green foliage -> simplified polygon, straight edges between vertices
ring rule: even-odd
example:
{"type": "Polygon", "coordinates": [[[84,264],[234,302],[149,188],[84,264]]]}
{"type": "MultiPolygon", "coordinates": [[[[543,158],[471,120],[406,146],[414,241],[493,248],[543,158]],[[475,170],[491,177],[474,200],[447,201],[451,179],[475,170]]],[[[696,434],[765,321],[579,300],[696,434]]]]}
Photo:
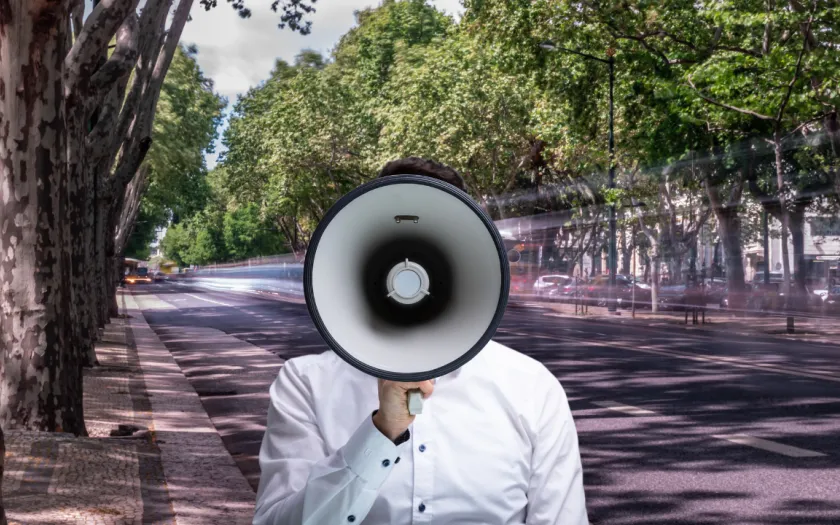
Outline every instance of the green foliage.
{"type": "Polygon", "coordinates": [[[258,206],[252,203],[240,208],[226,213],[223,220],[224,229],[223,233],[224,243],[229,257],[233,260],[241,260],[260,255],[281,253],[283,249],[283,237],[271,224],[262,217],[258,206]]]}
{"type": "Polygon", "coordinates": [[[192,53],[180,46],[175,54],[161,90],[153,128],[153,142],[144,162],[149,166],[149,183],[141,204],[139,217],[126,251],[127,257],[148,258],[149,243],[153,240],[157,229],[164,227],[171,221],[176,223],[201,211],[207,204],[210,192],[206,177],[204,154],[212,151],[225,104],[225,99],[213,93],[212,83],[203,76],[192,53]]]}
{"type": "Polygon", "coordinates": [[[357,12],[357,26],[344,35],[328,58],[307,49],[290,64],[278,61],[268,80],[237,100],[223,141],[227,150],[204,198],[217,220],[197,219],[172,230],[172,252],[191,260],[242,258],[284,248],[298,250],[335,199],[375,175],[385,162],[401,156],[426,156],[450,165],[462,172],[471,195],[497,217],[570,209],[573,222],[602,220],[604,204],[616,204],[632,225],[630,200],[647,201],[645,227],[660,236],[662,254],[682,251],[701,222],[713,229],[720,226],[708,210],[744,204],[742,243],[754,239],[757,209],[755,194],[745,201],[740,188],[777,196],[775,155],[767,140],[781,132],[785,150],[782,169],[791,187],[782,189],[800,195],[840,186],[837,133],[826,133],[840,106],[840,5],[824,0],[806,4],[741,0],[699,3],[682,0],[599,2],[568,0],[465,0],[466,13],[458,25],[422,0],[386,0],[378,7],[357,12]],[[608,189],[609,57],[613,57],[616,189],[608,189]],[[198,242],[199,229],[206,228],[201,254],[179,244],[185,237],[198,242]],[[539,46],[547,39],[556,43],[554,52],[539,46]]]}
{"type": "Polygon", "coordinates": [[[165,256],[177,262],[180,266],[201,265],[226,260],[226,253],[223,230],[224,226],[224,215],[218,210],[206,209],[188,220],[174,225],[170,227],[161,243],[161,247],[165,256]]]}

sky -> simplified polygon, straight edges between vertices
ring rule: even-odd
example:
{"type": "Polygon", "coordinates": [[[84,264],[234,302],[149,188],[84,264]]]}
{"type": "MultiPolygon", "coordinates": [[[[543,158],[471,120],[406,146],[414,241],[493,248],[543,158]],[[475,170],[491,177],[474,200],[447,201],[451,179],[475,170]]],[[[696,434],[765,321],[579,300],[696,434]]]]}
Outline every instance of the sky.
{"type": "MultiPolygon", "coordinates": [[[[181,41],[184,45],[195,44],[198,49],[197,60],[205,76],[213,80],[216,92],[228,98],[229,106],[225,113],[227,115],[238,96],[267,78],[277,58],[291,62],[302,49],[313,49],[327,55],[338,42],[339,38],[355,24],[354,11],[379,5],[380,0],[319,0],[316,4],[316,12],[308,18],[313,22],[311,33],[306,36],[278,28],[279,14],[270,10],[271,0],[251,0],[245,3],[252,10],[252,17],[242,20],[224,0],[220,0],[216,8],[206,12],[197,1],[191,11],[192,20],[185,26],[181,41]]],[[[459,0],[430,0],[432,4],[445,13],[458,17],[464,11],[459,0]]],[[[218,140],[215,152],[206,156],[208,168],[215,166],[217,157],[223,147],[218,140]]]]}

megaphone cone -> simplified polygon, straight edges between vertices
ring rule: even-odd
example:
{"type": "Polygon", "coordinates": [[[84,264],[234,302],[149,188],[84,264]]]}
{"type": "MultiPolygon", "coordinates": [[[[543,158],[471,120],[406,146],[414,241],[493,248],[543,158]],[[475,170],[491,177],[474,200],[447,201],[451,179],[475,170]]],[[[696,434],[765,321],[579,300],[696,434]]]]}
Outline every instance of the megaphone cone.
{"type": "Polygon", "coordinates": [[[379,378],[400,381],[420,381],[445,375],[471,360],[493,336],[504,314],[509,292],[509,265],[504,243],[490,218],[466,193],[445,182],[418,175],[397,175],[377,179],[352,190],[335,204],[316,228],[307,251],[304,269],[304,291],[308,310],[319,333],[338,355],[357,369],[379,378]]]}

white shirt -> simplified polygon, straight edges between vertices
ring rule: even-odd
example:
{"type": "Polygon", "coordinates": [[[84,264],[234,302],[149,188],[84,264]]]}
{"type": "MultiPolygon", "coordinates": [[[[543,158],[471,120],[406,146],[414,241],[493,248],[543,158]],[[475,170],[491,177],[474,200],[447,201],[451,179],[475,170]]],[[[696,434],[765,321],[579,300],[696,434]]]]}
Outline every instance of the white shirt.
{"type": "Polygon", "coordinates": [[[539,362],[492,341],[476,357],[452,373],[437,379],[433,392],[410,427],[410,440],[397,446],[372,424],[372,414],[378,407],[377,379],[353,368],[331,351],[287,360],[270,389],[271,404],[259,458],[261,474],[253,525],[425,525],[583,525],[588,524],[577,435],[565,392],[555,377],[539,362]]]}

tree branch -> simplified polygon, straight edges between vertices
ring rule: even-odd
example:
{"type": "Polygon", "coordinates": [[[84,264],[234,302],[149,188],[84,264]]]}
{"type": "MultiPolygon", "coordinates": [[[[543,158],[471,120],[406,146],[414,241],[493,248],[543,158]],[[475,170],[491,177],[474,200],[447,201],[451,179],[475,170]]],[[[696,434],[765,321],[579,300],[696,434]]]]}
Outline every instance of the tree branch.
{"type": "Polygon", "coordinates": [[[646,40],[649,35],[644,35],[640,36],[624,34],[619,31],[613,26],[607,22],[607,27],[614,38],[619,39],[631,40],[638,42],[650,52],[660,57],[664,61],[666,65],[671,65],[672,63],[665,53],[651,46],[646,40]]]}
{"type": "Polygon", "coordinates": [[[146,121],[143,132],[150,134],[159,95],[167,72],[170,66],[186,23],[189,18],[189,14],[194,0],[180,0],[173,15],[171,23],[161,50],[158,56],[152,75],[149,96],[139,108],[146,121]]]}
{"type": "Polygon", "coordinates": [[[151,137],[145,137],[140,140],[136,147],[131,147],[125,148],[116,169],[112,180],[113,184],[112,189],[117,192],[124,192],[126,187],[130,182],[144,160],[147,153],[152,143],[151,137]]]}
{"type": "Polygon", "coordinates": [[[823,113],[815,117],[803,122],[793,130],[786,135],[782,139],[783,141],[790,137],[806,126],[831,115],[832,111],[827,113],[823,113]]]}
{"type": "MultiPolygon", "coordinates": [[[[776,119],[777,126],[780,126],[785,110],[790,98],[794,86],[799,77],[803,56],[808,46],[808,42],[807,38],[803,38],[803,45],[798,56],[794,74],[789,84],[781,105],[780,106],[776,119]]],[[[813,13],[809,18],[807,25],[809,28],[813,20],[813,13]]]]}
{"type": "Polygon", "coordinates": [[[105,52],[110,41],[129,13],[135,10],[139,0],[102,0],[95,6],[65,59],[66,74],[65,81],[65,91],[71,91],[84,79],[90,75],[100,58],[105,52]]]}
{"type": "Polygon", "coordinates": [[[148,164],[143,164],[136,175],[126,189],[126,192],[115,237],[115,253],[122,255],[130,237],[133,232],[143,195],[147,186],[147,179],[150,168],[148,164]]]}
{"type": "Polygon", "coordinates": [[[126,18],[116,34],[116,45],[115,50],[103,66],[96,71],[91,78],[91,86],[94,91],[93,96],[97,98],[103,90],[128,73],[135,65],[138,54],[138,18],[135,13],[130,13],[126,18]]]}
{"type": "Polygon", "coordinates": [[[80,33],[81,33],[84,23],[83,17],[84,13],[84,7],[85,3],[84,0],[76,0],[71,10],[71,17],[73,29],[73,35],[75,39],[78,39],[80,33]]]}
{"type": "Polygon", "coordinates": [[[113,84],[100,107],[99,120],[86,138],[86,143],[92,164],[97,164],[108,155],[112,153],[113,141],[112,137],[114,128],[120,113],[120,106],[124,99],[128,81],[128,74],[113,84]]]}
{"type": "Polygon", "coordinates": [[[763,120],[767,120],[771,121],[776,119],[769,116],[761,114],[751,110],[739,108],[731,105],[725,104],[706,96],[697,89],[693,82],[691,73],[687,78],[688,83],[693,90],[704,100],[714,105],[743,114],[752,116],[763,120]]]}
{"type": "Polygon", "coordinates": [[[159,54],[161,38],[165,27],[166,19],[172,0],[147,0],[140,17],[139,30],[140,39],[139,48],[139,57],[134,72],[134,79],[130,90],[122,106],[115,130],[112,130],[109,151],[111,157],[110,166],[122,145],[130,139],[129,134],[134,129],[132,125],[137,117],[138,107],[148,86],[154,65],[154,61],[159,54]]]}

